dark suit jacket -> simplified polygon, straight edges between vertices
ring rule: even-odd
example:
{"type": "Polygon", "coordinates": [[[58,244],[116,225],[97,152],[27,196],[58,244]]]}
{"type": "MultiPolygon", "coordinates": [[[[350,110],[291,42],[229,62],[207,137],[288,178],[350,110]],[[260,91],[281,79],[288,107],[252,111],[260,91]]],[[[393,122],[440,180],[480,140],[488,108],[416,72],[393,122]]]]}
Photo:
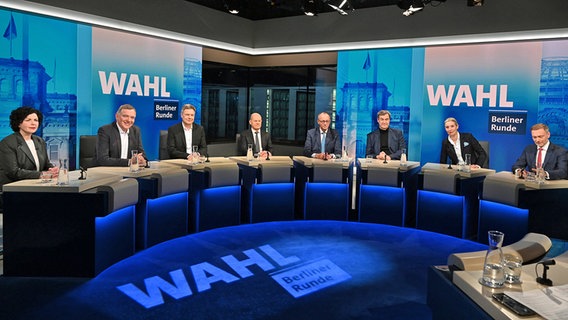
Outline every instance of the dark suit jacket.
{"type": "MultiPolygon", "coordinates": [[[[121,143],[120,134],[116,122],[103,126],[98,129],[96,152],[96,161],[99,166],[128,166],[128,159],[121,159],[121,143]]],[[[129,129],[129,135],[128,156],[129,158],[132,150],[138,150],[139,153],[145,154],[142,144],[142,140],[139,126],[138,127],[134,125],[129,129]]]]}
{"type": "MultiPolygon", "coordinates": [[[[465,154],[471,154],[471,164],[476,164],[480,166],[483,166],[487,158],[487,154],[479,143],[473,135],[469,133],[460,133],[460,141],[462,157],[465,161],[465,154]]],[[[453,145],[449,142],[447,136],[442,142],[441,152],[440,157],[440,163],[447,163],[448,156],[454,165],[458,163],[458,158],[453,145]]]]}
{"type": "MultiPolygon", "coordinates": [[[[400,130],[389,127],[388,130],[388,147],[390,151],[390,155],[391,159],[396,160],[400,159],[400,156],[402,152],[402,149],[406,149],[406,143],[402,131],[400,130]]],[[[370,155],[375,157],[379,154],[381,150],[380,139],[380,129],[378,129],[368,134],[367,135],[366,156],[370,155]]]]}
{"type": "MultiPolygon", "coordinates": [[[[549,178],[552,180],[566,179],[568,173],[567,154],[567,150],[560,146],[550,143],[544,160],[543,161],[543,167],[546,172],[548,172],[549,178]]],[[[533,144],[527,146],[515,163],[512,168],[513,173],[518,168],[530,171],[537,166],[536,165],[537,145],[533,144]]]]}
{"type": "Polygon", "coordinates": [[[40,168],[36,168],[35,162],[31,153],[24,139],[18,131],[0,140],[0,187],[7,183],[25,179],[39,179],[41,171],[45,171],[49,168],[54,166],[49,160],[45,141],[40,137],[32,134],[32,137],[38,157],[40,168]]]}
{"type": "MultiPolygon", "coordinates": [[[[169,157],[172,159],[186,159],[189,155],[186,151],[186,140],[183,125],[181,122],[176,124],[169,127],[168,130],[167,146],[169,157]]],[[[199,125],[194,123],[192,126],[192,144],[198,146],[198,152],[202,155],[207,156],[206,141],[206,135],[203,127],[199,125]]]]}
{"type": "MultiPolygon", "coordinates": [[[[315,153],[322,153],[321,138],[321,131],[319,127],[308,130],[306,139],[304,147],[304,156],[310,157],[315,153]]],[[[326,153],[333,154],[337,157],[341,157],[341,138],[336,130],[329,128],[326,133],[325,148],[326,153]]]]}
{"type": "MultiPolygon", "coordinates": [[[[238,145],[238,149],[239,155],[246,155],[249,143],[254,145],[254,138],[250,128],[245,130],[240,133],[240,137],[238,145]]],[[[271,138],[270,134],[266,132],[261,129],[260,132],[260,136],[261,140],[262,150],[270,152],[272,155],[272,145],[271,138]]]]}

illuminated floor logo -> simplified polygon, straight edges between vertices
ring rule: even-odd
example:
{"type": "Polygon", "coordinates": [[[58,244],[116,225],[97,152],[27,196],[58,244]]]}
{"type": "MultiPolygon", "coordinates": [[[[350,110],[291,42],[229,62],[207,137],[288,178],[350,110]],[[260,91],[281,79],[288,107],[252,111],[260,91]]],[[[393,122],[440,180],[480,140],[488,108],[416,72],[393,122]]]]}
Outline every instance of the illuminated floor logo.
{"type": "Polygon", "coordinates": [[[291,294],[293,297],[298,298],[325,288],[345,281],[351,278],[351,276],[328,259],[324,259],[298,266],[271,274],[272,278],[291,294]]]}

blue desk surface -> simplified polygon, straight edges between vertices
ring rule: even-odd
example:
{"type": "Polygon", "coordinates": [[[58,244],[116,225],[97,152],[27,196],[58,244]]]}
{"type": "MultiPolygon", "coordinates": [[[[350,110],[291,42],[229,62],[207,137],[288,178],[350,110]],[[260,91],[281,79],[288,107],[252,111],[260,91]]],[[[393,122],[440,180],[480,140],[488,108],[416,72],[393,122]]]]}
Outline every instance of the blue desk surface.
{"type": "Polygon", "coordinates": [[[483,250],[486,246],[473,242],[419,230],[375,224],[329,221],[295,221],[262,223],[216,229],[171,240],[152,247],[114,265],[93,279],[47,305],[41,312],[61,318],[100,319],[300,319],[427,319],[432,316],[426,304],[426,282],[428,266],[445,264],[449,253],[483,250]]]}

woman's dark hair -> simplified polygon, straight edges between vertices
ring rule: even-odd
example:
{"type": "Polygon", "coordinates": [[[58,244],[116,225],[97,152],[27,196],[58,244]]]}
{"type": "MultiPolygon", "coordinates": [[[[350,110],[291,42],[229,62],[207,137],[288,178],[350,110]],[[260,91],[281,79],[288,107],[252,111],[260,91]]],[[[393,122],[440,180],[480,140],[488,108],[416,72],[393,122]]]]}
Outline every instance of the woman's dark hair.
{"type": "Polygon", "coordinates": [[[23,122],[26,117],[31,114],[34,113],[36,114],[38,118],[39,123],[40,127],[43,119],[43,117],[42,113],[38,110],[31,107],[27,107],[23,106],[25,107],[20,107],[12,111],[10,115],[10,126],[14,132],[18,132],[20,129],[19,130],[19,125],[23,122]]]}

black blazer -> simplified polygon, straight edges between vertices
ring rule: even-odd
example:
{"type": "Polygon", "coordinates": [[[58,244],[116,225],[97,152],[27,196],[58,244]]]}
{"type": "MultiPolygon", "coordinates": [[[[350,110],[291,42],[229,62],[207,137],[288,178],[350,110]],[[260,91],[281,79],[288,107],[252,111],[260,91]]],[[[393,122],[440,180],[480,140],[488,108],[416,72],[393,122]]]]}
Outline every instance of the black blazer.
{"type": "MultiPolygon", "coordinates": [[[[121,143],[120,134],[116,122],[100,127],[98,131],[96,149],[96,161],[98,166],[128,166],[128,159],[121,159],[121,143]]],[[[145,158],[145,153],[143,148],[141,135],[139,127],[133,125],[129,130],[129,135],[128,156],[129,158],[132,150],[138,150],[139,153],[143,153],[145,158]]]]}
{"type": "MultiPolygon", "coordinates": [[[[465,154],[471,154],[471,164],[475,164],[480,166],[480,167],[484,165],[487,155],[485,151],[476,139],[471,133],[463,133],[459,132],[460,140],[462,157],[465,161],[465,154]]],[[[442,142],[441,152],[440,157],[440,163],[447,163],[448,156],[454,165],[458,163],[458,159],[457,155],[453,146],[446,137],[442,142]]]]}
{"type": "Polygon", "coordinates": [[[40,167],[36,169],[36,165],[30,150],[23,137],[18,131],[0,140],[0,187],[7,183],[25,179],[37,179],[41,176],[41,171],[45,171],[54,166],[49,160],[45,141],[40,137],[32,134],[32,137],[38,157],[40,167]]]}
{"type": "MultiPolygon", "coordinates": [[[[400,130],[389,127],[388,130],[388,146],[390,154],[391,159],[396,160],[400,159],[402,153],[402,149],[406,149],[406,143],[402,131],[400,130]]],[[[366,155],[370,155],[374,157],[381,153],[380,134],[380,129],[376,129],[376,130],[368,134],[367,133],[366,155]]]]}
{"type": "MultiPolygon", "coordinates": [[[[319,127],[308,130],[306,139],[304,147],[304,156],[310,157],[315,153],[322,153],[321,138],[321,131],[319,127]]],[[[332,154],[339,158],[342,154],[341,149],[341,138],[336,130],[329,128],[326,133],[325,150],[327,153],[332,154]]]]}
{"type": "MultiPolygon", "coordinates": [[[[174,159],[186,159],[189,155],[186,151],[186,142],[184,130],[182,123],[180,122],[169,127],[168,130],[167,147],[169,158],[174,159]]],[[[198,146],[198,152],[202,155],[207,156],[206,141],[206,135],[203,127],[199,125],[194,123],[192,126],[192,144],[198,146]]]]}
{"type": "MultiPolygon", "coordinates": [[[[254,145],[254,138],[250,128],[241,132],[239,141],[238,145],[238,149],[239,155],[246,155],[249,143],[254,145]]],[[[270,134],[266,132],[261,129],[260,132],[260,136],[261,140],[262,150],[270,152],[272,155],[272,145],[271,138],[270,134]]]]}

